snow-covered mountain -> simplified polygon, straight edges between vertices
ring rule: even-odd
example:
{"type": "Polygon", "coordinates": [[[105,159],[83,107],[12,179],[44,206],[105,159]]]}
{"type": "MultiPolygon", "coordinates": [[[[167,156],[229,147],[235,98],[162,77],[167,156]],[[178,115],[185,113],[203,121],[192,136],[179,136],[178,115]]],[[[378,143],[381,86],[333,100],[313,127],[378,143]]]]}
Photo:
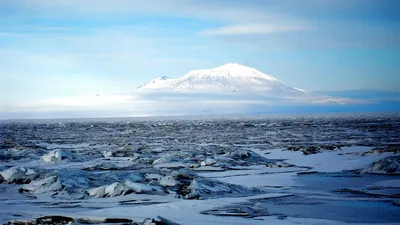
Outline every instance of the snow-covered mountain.
{"type": "Polygon", "coordinates": [[[332,97],[319,95],[286,85],[277,79],[256,69],[235,63],[229,63],[222,66],[210,69],[194,70],[179,78],[175,79],[163,76],[153,80],[142,86],[138,87],[138,91],[161,92],[168,93],[219,94],[235,96],[247,96],[275,98],[289,100],[311,101],[320,103],[331,102],[342,102],[332,97]]]}
{"type": "Polygon", "coordinates": [[[191,71],[182,77],[175,79],[169,78],[164,76],[153,80],[143,86],[139,89],[148,89],[158,91],[168,91],[191,92],[266,92],[264,91],[273,92],[280,92],[285,91],[296,92],[300,91],[293,88],[288,87],[274,77],[265,74],[253,68],[234,63],[230,63],[216,68],[191,71]]]}

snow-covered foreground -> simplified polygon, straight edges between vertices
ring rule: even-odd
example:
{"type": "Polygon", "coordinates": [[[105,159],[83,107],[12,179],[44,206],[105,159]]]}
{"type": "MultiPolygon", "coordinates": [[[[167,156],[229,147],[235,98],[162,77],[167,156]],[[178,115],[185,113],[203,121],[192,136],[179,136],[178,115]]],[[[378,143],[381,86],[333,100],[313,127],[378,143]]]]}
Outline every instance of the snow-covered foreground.
{"type": "Polygon", "coordinates": [[[89,223],[178,224],[398,224],[400,212],[400,182],[398,176],[400,172],[400,118],[396,115],[377,116],[264,118],[260,117],[210,119],[172,120],[160,119],[146,120],[124,119],[0,122],[0,222],[29,220],[32,225],[48,220],[52,223],[89,223]],[[42,218],[56,215],[61,217],[42,218]]]}

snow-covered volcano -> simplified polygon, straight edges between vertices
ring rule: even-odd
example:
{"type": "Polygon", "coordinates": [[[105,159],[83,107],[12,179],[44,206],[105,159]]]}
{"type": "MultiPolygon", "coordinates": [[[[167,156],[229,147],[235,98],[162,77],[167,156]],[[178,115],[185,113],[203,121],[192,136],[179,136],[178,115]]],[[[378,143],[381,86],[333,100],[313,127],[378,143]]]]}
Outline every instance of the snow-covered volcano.
{"type": "Polygon", "coordinates": [[[229,63],[222,66],[210,69],[196,70],[191,71],[182,77],[175,79],[169,78],[164,76],[151,81],[143,86],[139,87],[139,89],[147,89],[160,91],[198,92],[240,92],[244,93],[253,92],[269,92],[273,93],[294,92],[301,92],[284,84],[275,78],[265,74],[253,68],[234,63],[229,63]]]}
{"type": "Polygon", "coordinates": [[[215,94],[220,94],[238,96],[247,96],[275,98],[289,100],[299,100],[317,102],[338,102],[339,100],[331,97],[318,95],[296,88],[288,86],[277,79],[256,69],[235,63],[229,63],[222,66],[210,69],[194,70],[179,78],[175,79],[163,76],[153,80],[142,86],[138,87],[139,91],[162,92],[172,93],[215,94]]]}

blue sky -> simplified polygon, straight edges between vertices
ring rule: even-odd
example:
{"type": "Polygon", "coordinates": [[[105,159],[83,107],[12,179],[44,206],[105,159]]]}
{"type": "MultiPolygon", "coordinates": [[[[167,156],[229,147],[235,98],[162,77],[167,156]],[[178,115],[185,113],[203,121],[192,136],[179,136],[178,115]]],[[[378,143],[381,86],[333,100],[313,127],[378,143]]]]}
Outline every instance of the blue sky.
{"type": "Polygon", "coordinates": [[[296,1],[276,0],[254,0],[250,1],[234,0],[154,0],[150,1],[128,0],[56,0],[2,0],[0,4],[0,81],[2,85],[0,104],[3,108],[15,103],[23,103],[44,99],[118,92],[134,88],[156,77],[163,76],[178,77],[193,69],[211,68],[230,62],[236,62],[256,68],[279,79],[288,85],[312,91],[329,91],[362,89],[397,90],[400,83],[400,2],[393,0],[333,0],[329,1],[313,0],[296,1]]]}

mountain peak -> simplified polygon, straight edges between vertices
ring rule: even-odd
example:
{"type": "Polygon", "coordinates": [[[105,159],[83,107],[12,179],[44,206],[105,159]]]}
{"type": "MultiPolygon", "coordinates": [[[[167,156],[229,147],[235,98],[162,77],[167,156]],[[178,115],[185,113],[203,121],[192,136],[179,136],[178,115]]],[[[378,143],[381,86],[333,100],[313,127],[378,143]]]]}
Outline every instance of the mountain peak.
{"type": "Polygon", "coordinates": [[[245,67],[249,68],[246,66],[242,65],[238,63],[234,63],[230,62],[231,63],[228,63],[218,67],[216,68],[236,68],[241,67],[245,67]]]}
{"type": "Polygon", "coordinates": [[[244,70],[250,70],[254,69],[240,64],[238,63],[228,63],[226,64],[225,64],[221,66],[215,68],[215,69],[219,69],[234,70],[239,70],[237,69],[244,70]]]}
{"type": "Polygon", "coordinates": [[[171,79],[171,78],[166,76],[162,76],[160,77],[159,78],[159,79],[164,80],[171,79]]]}
{"type": "Polygon", "coordinates": [[[163,76],[159,77],[149,82],[155,83],[159,82],[162,81],[160,82],[165,81],[171,79],[173,78],[171,78],[166,76],[163,76]]]}
{"type": "Polygon", "coordinates": [[[228,63],[221,66],[215,68],[198,70],[193,70],[188,73],[183,77],[198,77],[196,78],[205,77],[209,78],[211,77],[226,78],[235,79],[233,78],[240,79],[263,79],[271,81],[275,81],[279,82],[277,79],[262,72],[254,68],[242,65],[238,63],[228,63]]]}

